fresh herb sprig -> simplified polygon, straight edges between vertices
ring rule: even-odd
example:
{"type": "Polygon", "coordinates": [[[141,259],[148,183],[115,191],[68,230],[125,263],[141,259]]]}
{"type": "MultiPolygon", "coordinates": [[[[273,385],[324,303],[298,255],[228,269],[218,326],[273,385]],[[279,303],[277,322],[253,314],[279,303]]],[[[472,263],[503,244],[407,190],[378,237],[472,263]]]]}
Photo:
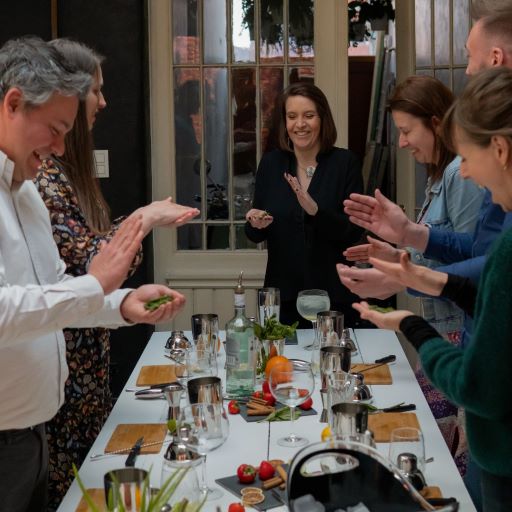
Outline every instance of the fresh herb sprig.
{"type": "MultiPolygon", "coordinates": [[[[270,421],[291,421],[291,411],[290,407],[283,407],[282,409],[277,409],[259,422],[270,421]]],[[[294,408],[294,413],[293,418],[294,420],[298,419],[301,415],[300,410],[294,408]]]]}
{"type": "Polygon", "coordinates": [[[382,307],[375,305],[371,305],[370,304],[369,309],[372,310],[382,313],[389,313],[394,311],[396,310],[392,307],[382,307]]]}
{"type": "Polygon", "coordinates": [[[254,332],[257,338],[261,340],[277,340],[292,337],[297,329],[298,322],[296,322],[290,326],[282,324],[277,320],[275,315],[270,316],[272,317],[266,319],[263,327],[258,324],[254,323],[254,332]]]}
{"type": "Polygon", "coordinates": [[[145,303],[144,306],[145,309],[151,312],[156,310],[161,305],[169,302],[173,300],[173,297],[168,295],[164,295],[156,299],[151,300],[145,303]]]}

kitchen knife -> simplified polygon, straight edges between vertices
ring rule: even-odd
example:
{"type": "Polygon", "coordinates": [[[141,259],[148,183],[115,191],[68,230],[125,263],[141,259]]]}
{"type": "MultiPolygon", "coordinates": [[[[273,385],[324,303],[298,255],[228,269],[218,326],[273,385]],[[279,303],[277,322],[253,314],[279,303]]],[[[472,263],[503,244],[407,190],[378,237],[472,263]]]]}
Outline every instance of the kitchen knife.
{"type": "Polygon", "coordinates": [[[143,437],[140,437],[135,443],[131,449],[125,463],[125,467],[134,467],[136,458],[140,452],[144,439],[143,437]]]}
{"type": "Polygon", "coordinates": [[[370,414],[379,413],[403,412],[416,410],[416,404],[397,404],[397,405],[385,408],[377,408],[371,405],[367,405],[370,414]]]}
{"type": "Polygon", "coordinates": [[[396,360],[396,356],[392,354],[391,355],[375,360],[375,364],[384,364],[393,362],[396,360]]]}

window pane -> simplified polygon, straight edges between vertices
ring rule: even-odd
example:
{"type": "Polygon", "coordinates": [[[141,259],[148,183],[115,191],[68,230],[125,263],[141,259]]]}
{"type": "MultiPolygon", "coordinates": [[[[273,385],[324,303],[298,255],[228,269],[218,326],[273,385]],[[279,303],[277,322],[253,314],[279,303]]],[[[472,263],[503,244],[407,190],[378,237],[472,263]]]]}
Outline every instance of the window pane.
{"type": "Polygon", "coordinates": [[[204,64],[227,63],[227,44],[226,31],[227,27],[226,4],[225,0],[204,0],[203,19],[204,35],[203,39],[204,43],[204,64]]]}
{"type": "Polygon", "coordinates": [[[451,73],[449,69],[436,69],[435,72],[435,77],[439,80],[450,89],[452,88],[450,77],[451,73]]]}
{"type": "Polygon", "coordinates": [[[456,96],[460,95],[466,84],[468,80],[468,76],[465,73],[465,67],[460,69],[453,69],[453,83],[454,81],[453,91],[456,96]]]}
{"type": "Polygon", "coordinates": [[[228,183],[228,149],[229,145],[228,130],[228,93],[227,72],[226,68],[204,68],[204,93],[205,159],[205,175],[207,206],[206,215],[208,219],[228,219],[229,215],[227,195],[228,183]]]}
{"type": "Polygon", "coordinates": [[[224,250],[230,248],[229,233],[229,225],[207,225],[207,249],[218,249],[224,250]]]}
{"type": "Polygon", "coordinates": [[[435,0],[434,7],[434,21],[435,25],[434,29],[435,63],[436,66],[441,65],[449,65],[450,61],[450,51],[450,3],[445,0],[435,0]]]}
{"type": "Polygon", "coordinates": [[[176,201],[181,204],[196,207],[201,207],[200,169],[201,145],[200,100],[200,72],[198,68],[176,69],[174,75],[174,107],[175,141],[176,187],[176,201]]]}
{"type": "Polygon", "coordinates": [[[245,234],[244,225],[236,225],[235,228],[236,245],[235,249],[256,249],[258,245],[248,239],[245,234]]]}
{"type": "Polygon", "coordinates": [[[470,18],[469,9],[469,0],[453,0],[453,59],[455,65],[467,64],[467,57],[465,47],[466,40],[468,35],[470,18]]]}
{"type": "Polygon", "coordinates": [[[256,87],[256,68],[237,68],[232,70],[233,140],[233,171],[234,215],[235,220],[244,219],[253,194],[254,184],[254,177],[256,170],[256,87]]]}
{"type": "Polygon", "coordinates": [[[291,61],[295,60],[308,61],[313,59],[314,55],[313,45],[314,43],[314,24],[313,22],[314,0],[288,0],[289,12],[289,36],[288,40],[289,46],[289,58],[291,61]]]}
{"type": "Polygon", "coordinates": [[[260,60],[262,63],[275,62],[283,62],[284,56],[283,46],[284,40],[283,27],[284,29],[283,10],[283,0],[261,0],[260,5],[260,60]]]}
{"type": "Polygon", "coordinates": [[[276,105],[279,95],[283,89],[284,79],[284,73],[282,68],[272,67],[262,67],[260,70],[260,97],[261,119],[261,152],[264,153],[277,148],[277,128],[278,119],[275,119],[276,113],[276,105]]]}
{"type": "Polygon", "coordinates": [[[298,67],[290,68],[289,77],[289,83],[294,83],[300,81],[305,81],[310,83],[314,83],[314,66],[306,66],[304,67],[298,67]]]}
{"type": "Polygon", "coordinates": [[[416,54],[416,66],[431,66],[431,4],[430,0],[415,0],[415,32],[416,54]]]}
{"type": "Polygon", "coordinates": [[[434,76],[434,73],[432,69],[425,69],[421,70],[416,70],[416,74],[418,75],[433,76],[434,76]]]}
{"type": "Polygon", "coordinates": [[[197,0],[173,0],[172,5],[173,41],[174,64],[199,64],[200,58],[199,52],[198,21],[198,11],[197,0]]]}
{"type": "Polygon", "coordinates": [[[232,0],[232,34],[233,58],[234,62],[255,62],[254,20],[254,0],[232,0]]]}
{"type": "Polygon", "coordinates": [[[178,250],[198,250],[202,249],[202,241],[201,236],[202,228],[201,224],[194,224],[190,223],[177,229],[177,238],[178,250]]]}

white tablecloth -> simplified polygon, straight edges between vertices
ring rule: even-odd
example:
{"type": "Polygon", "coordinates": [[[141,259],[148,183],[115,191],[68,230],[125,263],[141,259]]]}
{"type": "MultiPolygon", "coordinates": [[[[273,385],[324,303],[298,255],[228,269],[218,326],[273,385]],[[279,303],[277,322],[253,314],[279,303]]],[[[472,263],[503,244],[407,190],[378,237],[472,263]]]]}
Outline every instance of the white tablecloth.
{"type": "MultiPolygon", "coordinates": [[[[372,386],[375,406],[384,407],[401,402],[417,404],[416,412],[425,440],[426,457],[433,457],[434,461],[428,464],[425,474],[428,485],[440,487],[444,497],[456,497],[460,503],[460,512],[471,512],[475,510],[470,498],[397,338],[393,332],[374,329],[363,329],[354,333],[361,352],[353,361],[370,363],[391,353],[396,355],[396,362],[390,366],[393,379],[393,385],[372,386]]],[[[248,423],[238,415],[230,415],[230,434],[225,444],[207,456],[207,466],[209,485],[216,486],[213,480],[234,474],[239,464],[246,463],[257,465],[263,460],[280,458],[288,462],[293,456],[296,450],[278,446],[276,440],[289,432],[290,422],[248,423]]],[[[162,400],[136,400],[133,393],[123,391],[105,425],[88,455],[102,452],[116,426],[121,423],[156,423],[165,421],[168,405],[162,400]]],[[[127,454],[90,462],[89,455],[79,471],[86,488],[103,488],[103,475],[108,471],[123,467],[127,454]]],[[[133,388],[142,365],[166,364],[170,361],[164,357],[164,346],[169,333],[160,332],[153,334],[125,387],[133,388]]],[[[159,455],[139,455],[136,461],[136,468],[151,469],[151,485],[159,488],[164,446],[159,455]]],[[[310,442],[320,441],[320,434],[325,425],[320,423],[317,415],[301,418],[295,425],[295,431],[308,437],[310,442]]],[[[285,347],[285,356],[309,359],[311,353],[301,349],[312,340],[312,330],[298,331],[299,345],[285,347]]],[[[59,512],[74,512],[82,495],[75,481],[59,507],[59,512]]],[[[206,503],[202,510],[215,512],[218,505],[225,512],[229,504],[239,500],[226,490],[220,500],[206,503]]],[[[314,394],[314,408],[321,411],[321,402],[318,388],[314,394]]],[[[383,455],[387,455],[388,445],[379,443],[376,447],[383,455]]],[[[219,356],[219,368],[224,367],[224,350],[219,356]]],[[[284,512],[285,507],[272,509],[284,512]]]]}

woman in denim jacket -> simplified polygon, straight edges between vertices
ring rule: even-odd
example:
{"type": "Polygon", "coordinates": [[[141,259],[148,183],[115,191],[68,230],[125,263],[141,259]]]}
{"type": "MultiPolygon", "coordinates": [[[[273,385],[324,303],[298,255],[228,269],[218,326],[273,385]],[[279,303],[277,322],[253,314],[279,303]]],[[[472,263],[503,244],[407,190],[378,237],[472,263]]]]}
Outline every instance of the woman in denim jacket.
{"type": "MultiPolygon", "coordinates": [[[[429,76],[412,76],[397,86],[389,102],[389,106],[395,124],[400,132],[399,146],[410,151],[417,162],[424,165],[428,176],[425,199],[417,219],[418,223],[428,224],[431,228],[470,233],[474,232],[483,198],[484,190],[479,188],[470,180],[464,180],[459,173],[460,158],[456,158],[439,137],[439,127],[444,115],[454,100],[453,93],[439,81],[429,76]]],[[[431,409],[447,443],[450,448],[461,473],[465,473],[466,451],[464,436],[459,426],[461,422],[456,407],[431,385],[424,375],[422,370],[418,368],[416,375],[431,409]]],[[[460,345],[460,334],[464,319],[464,313],[450,301],[422,296],[421,301],[423,317],[446,338],[456,345],[460,345]]],[[[434,268],[443,264],[438,261],[427,258],[417,250],[409,249],[411,258],[414,263],[434,268]]]]}

